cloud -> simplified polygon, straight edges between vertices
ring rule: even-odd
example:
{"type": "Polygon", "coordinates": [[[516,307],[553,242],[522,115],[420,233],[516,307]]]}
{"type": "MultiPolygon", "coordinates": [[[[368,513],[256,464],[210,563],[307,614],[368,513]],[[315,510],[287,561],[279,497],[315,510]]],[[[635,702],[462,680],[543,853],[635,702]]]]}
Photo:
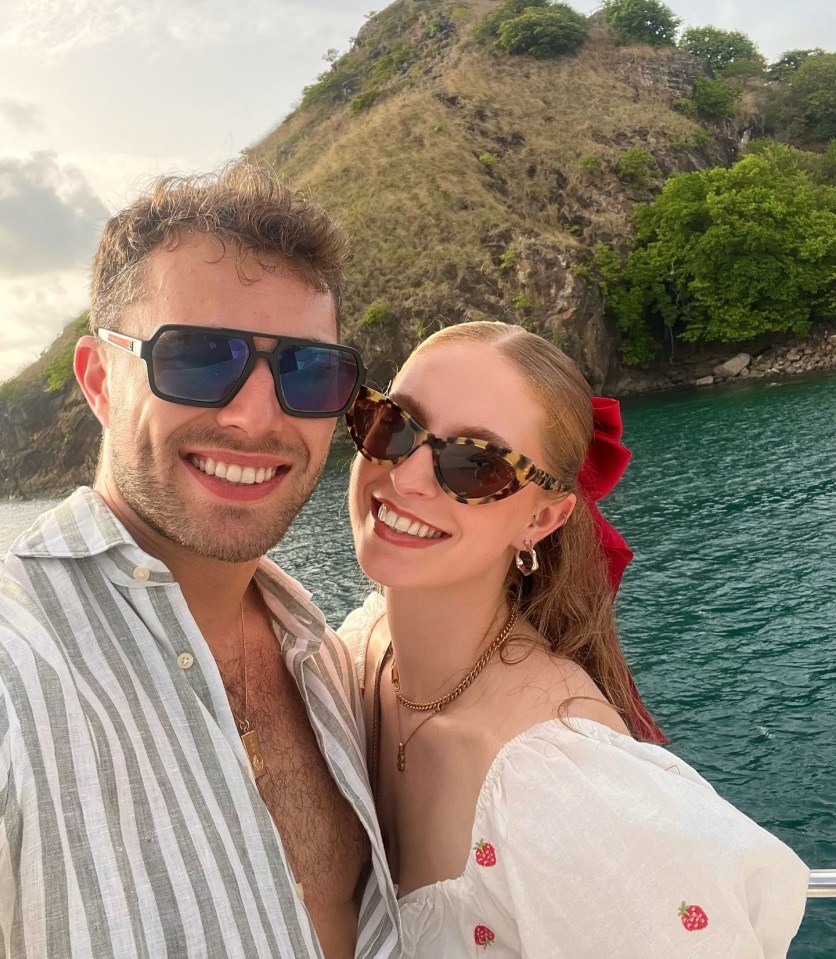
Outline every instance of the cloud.
{"type": "Polygon", "coordinates": [[[84,310],[88,302],[87,276],[85,270],[70,270],[47,274],[31,280],[0,280],[0,383],[35,361],[42,352],[62,331],[68,322],[84,310]]]}
{"type": "Polygon", "coordinates": [[[270,36],[285,38],[290,30],[301,41],[324,28],[333,28],[335,21],[355,22],[356,15],[297,0],[238,0],[233,11],[227,0],[203,0],[198,4],[191,0],[76,0],[71,5],[64,0],[4,0],[4,22],[9,25],[0,36],[0,48],[17,49],[32,48],[57,54],[104,44],[121,37],[130,37],[132,41],[154,45],[170,40],[181,46],[196,47],[264,39],[270,36]]]}
{"type": "Polygon", "coordinates": [[[74,166],[60,165],[54,152],[40,151],[26,158],[12,157],[0,158],[0,276],[18,277],[78,266],[91,256],[108,212],[102,201],[90,186],[82,172],[74,166]]]}
{"type": "Polygon", "coordinates": [[[31,102],[3,95],[0,99],[0,118],[4,119],[11,127],[20,132],[35,130],[42,130],[44,127],[41,108],[35,104],[31,102]]]}

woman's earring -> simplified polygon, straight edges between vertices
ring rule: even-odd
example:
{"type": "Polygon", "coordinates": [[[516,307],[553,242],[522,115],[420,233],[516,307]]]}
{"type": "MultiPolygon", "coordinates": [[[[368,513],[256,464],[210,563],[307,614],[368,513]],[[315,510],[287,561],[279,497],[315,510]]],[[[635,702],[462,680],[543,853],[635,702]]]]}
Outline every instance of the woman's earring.
{"type": "Polygon", "coordinates": [[[533,544],[528,539],[524,543],[525,550],[529,555],[525,558],[522,550],[517,550],[515,560],[516,567],[521,572],[523,576],[529,576],[539,568],[539,561],[533,544]]]}

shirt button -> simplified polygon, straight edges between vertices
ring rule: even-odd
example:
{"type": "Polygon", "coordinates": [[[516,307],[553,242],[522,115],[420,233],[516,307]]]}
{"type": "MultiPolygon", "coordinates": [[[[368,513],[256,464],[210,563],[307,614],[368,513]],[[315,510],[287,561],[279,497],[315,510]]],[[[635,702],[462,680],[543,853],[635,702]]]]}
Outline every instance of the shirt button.
{"type": "Polygon", "coordinates": [[[134,569],[133,574],[134,579],[138,581],[144,582],[149,580],[151,573],[147,567],[139,566],[134,569]]]}
{"type": "Polygon", "coordinates": [[[184,670],[191,668],[194,662],[194,657],[191,653],[185,652],[178,655],[177,663],[180,668],[184,670]]]}

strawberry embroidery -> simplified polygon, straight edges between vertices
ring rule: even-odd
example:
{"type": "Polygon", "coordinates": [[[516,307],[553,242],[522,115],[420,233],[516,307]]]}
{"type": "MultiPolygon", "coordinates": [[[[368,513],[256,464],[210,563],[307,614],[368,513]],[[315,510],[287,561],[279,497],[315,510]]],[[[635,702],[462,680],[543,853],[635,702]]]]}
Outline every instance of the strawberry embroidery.
{"type": "Polygon", "coordinates": [[[679,909],[679,915],[681,919],[683,927],[688,931],[699,931],[706,928],[708,924],[708,918],[704,910],[699,905],[689,905],[683,900],[679,909]]]}
{"type": "Polygon", "coordinates": [[[492,945],[495,939],[495,935],[493,931],[486,926],[480,924],[475,927],[474,936],[476,945],[485,949],[489,946],[492,945]]]}
{"type": "Polygon", "coordinates": [[[476,863],[480,866],[485,867],[491,867],[495,865],[497,861],[495,849],[490,843],[482,839],[474,846],[476,863]]]}

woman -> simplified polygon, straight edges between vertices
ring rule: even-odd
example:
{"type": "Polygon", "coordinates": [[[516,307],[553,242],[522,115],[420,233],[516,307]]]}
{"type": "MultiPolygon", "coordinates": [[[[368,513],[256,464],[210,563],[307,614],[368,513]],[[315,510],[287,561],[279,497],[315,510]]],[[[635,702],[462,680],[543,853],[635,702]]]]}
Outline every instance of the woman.
{"type": "Polygon", "coordinates": [[[443,329],[418,347],[396,378],[388,398],[364,388],[347,419],[359,453],[351,473],[350,510],[358,561],[369,577],[386,588],[349,616],[341,632],[356,652],[369,734],[369,766],[393,876],[399,890],[406,956],[433,959],[471,957],[489,949],[493,957],[674,959],[678,957],[783,958],[803,913],[808,872],[792,851],[728,804],[688,765],[649,740],[665,742],[641,703],[619,648],[611,603],[630,550],[599,515],[592,501],[610,490],[630,457],[621,445],[617,403],[593,403],[588,386],[571,361],[552,344],[515,326],[480,322],[443,329]]]}

